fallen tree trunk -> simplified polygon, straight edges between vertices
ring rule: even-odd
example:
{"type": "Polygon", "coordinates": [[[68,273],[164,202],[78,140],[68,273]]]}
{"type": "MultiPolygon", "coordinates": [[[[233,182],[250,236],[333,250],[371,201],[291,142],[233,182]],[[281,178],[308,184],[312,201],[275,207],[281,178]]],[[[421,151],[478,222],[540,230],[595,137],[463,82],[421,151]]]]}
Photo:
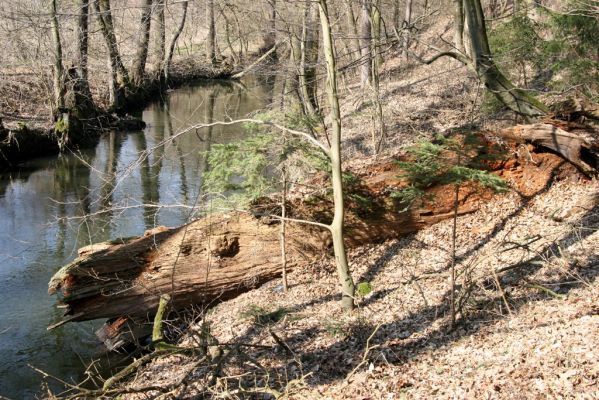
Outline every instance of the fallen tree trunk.
{"type": "MultiPolygon", "coordinates": [[[[91,245],[80,249],[78,258],[55,274],[49,284],[49,293],[60,293],[66,310],[64,319],[50,328],[72,321],[108,318],[108,323],[97,333],[110,349],[151,332],[151,316],[155,314],[162,294],[170,295],[172,309],[181,309],[192,305],[206,307],[234,297],[281,275],[278,221],[275,216],[280,214],[280,206],[267,198],[255,202],[249,211],[210,215],[178,228],[149,230],[144,236],[91,245]]],[[[402,236],[451,217],[453,213],[454,192],[450,187],[441,185],[429,189],[430,198],[417,209],[406,210],[388,194],[407,185],[397,177],[401,173],[394,159],[368,166],[364,171],[354,171],[358,181],[347,188],[347,210],[345,224],[345,241],[349,248],[402,236]]],[[[539,154],[535,163],[517,161],[500,163],[498,173],[505,177],[513,176],[511,183],[521,192],[531,196],[544,189],[564,163],[562,158],[554,154],[539,154]]],[[[329,232],[317,226],[293,223],[288,225],[286,239],[288,268],[306,264],[328,252],[331,242],[329,232]]],[[[325,194],[320,197],[311,194],[294,196],[287,205],[287,216],[294,219],[302,219],[328,224],[332,216],[332,202],[325,194]]],[[[463,214],[477,210],[481,201],[488,201],[493,193],[474,184],[465,184],[460,191],[458,213],[463,214]]],[[[328,187],[326,178],[313,179],[313,186],[328,187]]]]}
{"type": "Polygon", "coordinates": [[[587,175],[593,174],[599,168],[599,146],[595,138],[589,137],[584,137],[575,133],[569,132],[553,124],[543,123],[528,125],[520,125],[501,130],[499,134],[502,138],[519,143],[529,143],[536,147],[541,147],[554,151],[574,165],[587,175]]]}

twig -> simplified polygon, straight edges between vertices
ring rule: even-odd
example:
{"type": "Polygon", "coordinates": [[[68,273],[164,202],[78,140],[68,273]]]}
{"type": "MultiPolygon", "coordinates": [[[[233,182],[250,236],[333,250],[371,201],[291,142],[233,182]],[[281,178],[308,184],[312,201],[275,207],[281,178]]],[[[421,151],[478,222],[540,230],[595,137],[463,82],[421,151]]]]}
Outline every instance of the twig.
{"type": "Polygon", "coordinates": [[[539,284],[526,284],[525,287],[530,288],[537,289],[542,291],[555,298],[562,300],[566,299],[567,296],[557,293],[554,291],[550,289],[539,284]]]}
{"type": "Polygon", "coordinates": [[[368,356],[370,351],[376,348],[380,347],[380,345],[378,345],[370,346],[370,342],[382,325],[382,323],[379,323],[368,338],[366,342],[366,345],[361,362],[347,375],[346,380],[347,382],[357,371],[357,370],[361,368],[368,360],[368,356]]]}
{"type": "Polygon", "coordinates": [[[289,356],[294,357],[295,357],[295,354],[289,346],[277,335],[273,332],[270,326],[268,328],[269,335],[270,334],[274,340],[289,356]]]}
{"type": "Polygon", "coordinates": [[[506,297],[505,292],[502,287],[499,280],[498,276],[495,270],[496,269],[492,269],[495,282],[504,302],[505,305],[510,316],[512,315],[512,312],[506,297]]]}

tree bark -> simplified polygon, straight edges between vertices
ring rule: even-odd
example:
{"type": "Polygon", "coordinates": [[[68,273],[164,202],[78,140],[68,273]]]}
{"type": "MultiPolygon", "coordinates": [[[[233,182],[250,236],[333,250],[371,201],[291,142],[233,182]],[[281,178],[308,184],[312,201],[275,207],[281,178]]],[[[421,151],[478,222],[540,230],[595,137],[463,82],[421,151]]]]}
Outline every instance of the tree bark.
{"type": "MultiPolygon", "coordinates": [[[[263,43],[259,51],[259,54],[263,54],[267,51],[271,49],[276,43],[276,18],[277,14],[276,9],[276,0],[267,0],[269,8],[268,13],[269,17],[266,30],[263,35],[263,43]]],[[[271,56],[273,60],[276,60],[277,56],[275,52],[271,56]]]]}
{"type": "Polygon", "coordinates": [[[155,63],[154,69],[158,74],[159,80],[164,84],[164,76],[161,72],[163,63],[166,56],[166,37],[165,14],[165,0],[157,0],[155,12],[156,12],[156,24],[155,47],[155,63]]]}
{"type": "Polygon", "coordinates": [[[143,5],[139,30],[137,40],[136,51],[133,63],[131,69],[131,79],[133,84],[137,86],[141,85],[144,76],[148,53],[151,26],[152,4],[153,0],[144,0],[144,7],[143,5]]]}
{"type": "Polygon", "coordinates": [[[318,30],[315,26],[318,11],[316,7],[313,7],[310,1],[304,2],[304,14],[302,26],[302,37],[300,45],[299,86],[304,106],[308,114],[314,116],[318,114],[319,110],[317,96],[317,85],[316,66],[318,62],[319,49],[318,30]]]}
{"type": "Polygon", "coordinates": [[[53,114],[55,119],[59,118],[60,113],[64,107],[64,96],[65,92],[64,83],[64,74],[61,38],[57,15],[57,0],[52,0],[50,12],[51,22],[52,36],[54,48],[53,79],[53,114]]]}
{"type": "Polygon", "coordinates": [[[500,100],[505,105],[513,111],[521,115],[528,117],[537,117],[548,113],[548,108],[525,90],[516,87],[499,69],[494,61],[488,42],[484,16],[480,0],[464,0],[464,10],[470,38],[471,53],[472,59],[472,67],[488,90],[500,100]]]}
{"type": "Polygon", "coordinates": [[[93,0],[93,4],[98,17],[99,24],[108,49],[111,75],[110,76],[109,88],[111,108],[118,108],[121,103],[123,95],[122,93],[123,89],[129,82],[129,76],[120,56],[112,19],[112,14],[110,0],[93,0]]]}
{"type": "Polygon", "coordinates": [[[129,81],[129,74],[122,61],[119,50],[112,18],[112,13],[110,0],[94,0],[94,3],[103,35],[105,39],[107,47],[109,51],[109,55],[113,69],[118,76],[118,83],[121,85],[126,85],[129,81]]]}
{"type": "Polygon", "coordinates": [[[362,54],[360,42],[360,36],[358,32],[358,28],[356,22],[355,14],[353,8],[353,0],[347,0],[347,11],[348,27],[351,29],[350,34],[352,38],[351,42],[353,43],[353,48],[352,50],[354,54],[351,58],[360,60],[362,54]]]}
{"type": "Polygon", "coordinates": [[[568,132],[557,126],[545,123],[529,125],[520,125],[500,130],[498,136],[510,141],[518,143],[529,143],[537,147],[541,147],[552,150],[574,165],[583,173],[590,176],[599,168],[599,141],[593,142],[574,133],[568,132]]]}
{"type": "Polygon", "coordinates": [[[182,16],[178,27],[169,45],[164,59],[162,64],[161,73],[164,77],[164,78],[167,83],[169,78],[170,72],[170,67],[174,53],[175,48],[178,40],[185,26],[186,21],[187,17],[188,5],[189,1],[183,1],[182,4],[182,16]]]}
{"type": "Polygon", "coordinates": [[[463,52],[464,48],[464,43],[463,39],[464,31],[464,15],[463,0],[453,0],[454,6],[453,5],[454,17],[454,46],[458,51],[463,52]]]}
{"type": "Polygon", "coordinates": [[[332,37],[326,0],[319,0],[320,19],[323,38],[323,50],[326,62],[327,78],[327,95],[329,102],[332,133],[331,147],[329,156],[331,163],[331,177],[333,190],[334,216],[329,228],[331,232],[337,271],[342,288],[342,307],[346,310],[354,309],[354,283],[349,269],[344,240],[344,222],[345,212],[342,173],[341,140],[341,119],[337,88],[337,76],[334,44],[332,37]]]}
{"type": "Polygon", "coordinates": [[[406,0],[406,6],[405,10],[404,19],[402,23],[403,37],[403,58],[404,62],[407,62],[409,58],[409,54],[408,49],[409,51],[410,42],[412,18],[412,12],[413,0],[406,0]]]}
{"type": "Polygon", "coordinates": [[[364,87],[370,85],[372,71],[371,70],[371,57],[372,59],[371,44],[372,40],[371,35],[371,0],[361,0],[361,40],[362,42],[361,47],[362,61],[360,69],[360,78],[361,86],[364,87]]]}
{"type": "Polygon", "coordinates": [[[206,14],[208,29],[208,35],[206,45],[206,56],[211,65],[217,65],[216,50],[216,30],[215,25],[214,4],[214,0],[207,0],[206,7],[207,7],[206,14]]]}
{"type": "Polygon", "coordinates": [[[91,92],[89,87],[88,72],[88,59],[89,25],[89,8],[90,0],[79,0],[78,4],[79,6],[78,23],[77,46],[78,50],[77,71],[78,77],[80,81],[79,84],[82,91],[82,95],[87,97],[91,103],[91,92]]]}

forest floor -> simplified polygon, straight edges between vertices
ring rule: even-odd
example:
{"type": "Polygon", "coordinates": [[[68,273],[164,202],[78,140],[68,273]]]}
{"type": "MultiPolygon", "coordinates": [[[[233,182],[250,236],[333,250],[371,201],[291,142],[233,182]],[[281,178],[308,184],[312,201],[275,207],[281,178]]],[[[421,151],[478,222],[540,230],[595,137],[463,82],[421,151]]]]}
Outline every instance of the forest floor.
{"type": "MultiPolygon", "coordinates": [[[[561,180],[533,199],[512,193],[498,197],[476,212],[459,218],[457,236],[459,320],[452,330],[449,319],[448,296],[452,221],[446,221],[403,238],[356,249],[349,254],[353,276],[357,283],[368,282],[373,291],[357,297],[357,309],[349,315],[340,311],[339,286],[331,257],[325,254],[321,261],[289,274],[290,290],[284,294],[277,280],[210,309],[204,321],[218,342],[239,349],[223,367],[221,377],[211,386],[207,381],[213,366],[195,366],[195,358],[178,355],[156,360],[139,373],[129,388],[169,384],[185,377],[185,383],[172,392],[179,399],[201,394],[225,398],[268,398],[273,389],[298,399],[487,398],[598,398],[599,284],[596,278],[599,272],[599,185],[586,181],[561,180]]],[[[198,325],[181,344],[192,345],[202,327],[198,325]]],[[[138,399],[158,392],[130,396],[138,399]]]]}
{"type": "MultiPolygon", "coordinates": [[[[321,260],[289,273],[289,293],[283,293],[280,281],[273,281],[208,310],[201,324],[194,325],[180,344],[192,346],[207,326],[219,343],[230,349],[229,357],[221,364],[219,377],[211,381],[215,366],[198,363],[195,357],[176,355],[157,359],[141,370],[125,387],[142,393],[128,394],[126,398],[153,398],[162,392],[142,389],[150,385],[166,387],[173,398],[271,398],[282,395],[292,399],[517,398],[599,398],[599,252],[599,183],[576,174],[557,175],[550,185],[533,197],[512,190],[483,204],[478,211],[457,219],[457,283],[458,321],[452,328],[449,311],[452,220],[447,220],[413,234],[379,244],[360,247],[349,252],[350,266],[355,283],[361,283],[355,312],[341,312],[339,286],[331,254],[324,254],[321,260]]],[[[407,72],[398,69],[392,58],[385,66],[382,97],[388,134],[384,147],[389,153],[438,132],[476,122],[482,131],[502,123],[484,119],[474,105],[481,93],[474,78],[462,67],[443,65],[419,67],[407,72]]],[[[372,159],[372,134],[365,127],[373,126],[371,110],[363,106],[363,96],[355,86],[346,85],[343,106],[345,134],[349,137],[344,149],[353,168],[367,167],[372,159]]]]}

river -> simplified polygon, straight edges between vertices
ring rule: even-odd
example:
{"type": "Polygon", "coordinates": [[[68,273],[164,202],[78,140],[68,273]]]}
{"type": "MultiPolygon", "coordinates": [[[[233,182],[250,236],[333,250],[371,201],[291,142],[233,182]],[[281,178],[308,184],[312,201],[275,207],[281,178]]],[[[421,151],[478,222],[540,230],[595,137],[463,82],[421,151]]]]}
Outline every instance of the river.
{"type": "Polygon", "coordinates": [[[56,299],[47,295],[47,284],[51,276],[63,265],[74,259],[78,248],[91,243],[121,237],[143,234],[144,230],[161,225],[174,226],[185,222],[200,193],[203,170],[207,167],[203,152],[209,151],[211,144],[232,142],[244,136],[241,126],[216,127],[194,131],[164,145],[155,147],[162,140],[196,123],[244,117],[272,102],[273,78],[250,76],[240,83],[218,82],[197,82],[168,93],[145,109],[141,115],[147,126],[143,132],[112,132],[103,136],[95,148],[77,153],[34,160],[25,164],[19,170],[0,174],[0,355],[0,395],[13,399],[33,398],[41,392],[43,378],[32,366],[69,382],[79,382],[84,376],[84,370],[92,358],[102,358],[102,350],[94,336],[94,330],[102,321],[69,324],[50,331],[45,328],[60,318],[60,310],[55,307],[56,299]],[[136,162],[139,152],[156,147],[144,161],[136,162]]]}

